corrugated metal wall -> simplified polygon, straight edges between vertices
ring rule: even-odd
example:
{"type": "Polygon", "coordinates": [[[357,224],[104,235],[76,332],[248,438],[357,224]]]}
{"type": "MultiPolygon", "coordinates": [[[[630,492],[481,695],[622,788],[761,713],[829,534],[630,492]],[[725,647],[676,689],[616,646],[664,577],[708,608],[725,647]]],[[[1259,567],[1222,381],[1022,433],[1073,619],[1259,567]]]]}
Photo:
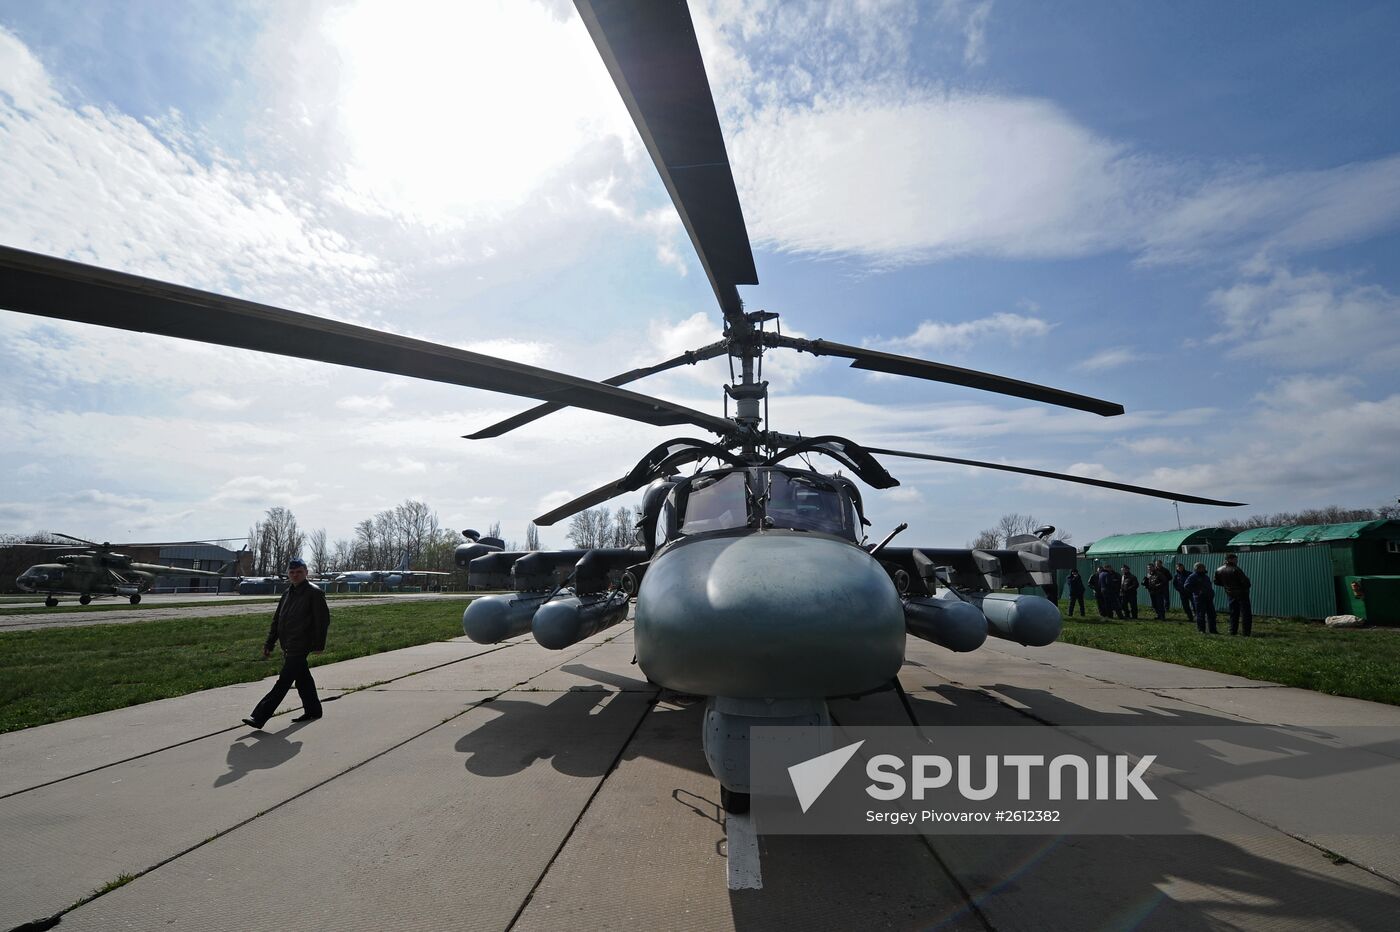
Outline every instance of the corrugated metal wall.
{"type": "MultiPolygon", "coordinates": [[[[1337,612],[1337,601],[1332,554],[1326,545],[1300,547],[1279,547],[1237,554],[1240,566],[1251,579],[1251,604],[1254,613],[1283,617],[1324,618],[1337,612]]],[[[1160,558],[1170,570],[1176,562],[1183,562],[1190,571],[1196,561],[1204,563],[1211,574],[1223,563],[1226,553],[1200,554],[1161,553],[1101,558],[1118,569],[1126,562],[1134,574],[1141,577],[1145,565],[1160,558]]],[[[1087,580],[1092,567],[1099,561],[1081,557],[1077,563],[1081,575],[1087,580]]],[[[1150,614],[1150,600],[1145,587],[1138,590],[1138,604],[1150,614]]],[[[1225,592],[1217,587],[1216,606],[1223,611],[1227,603],[1225,592]]],[[[1065,598],[1064,579],[1067,573],[1058,573],[1061,597],[1065,598]]],[[[1180,609],[1180,597],[1173,588],[1171,606],[1180,609]]],[[[1086,601],[1092,606],[1092,592],[1086,592],[1086,601]]]]}

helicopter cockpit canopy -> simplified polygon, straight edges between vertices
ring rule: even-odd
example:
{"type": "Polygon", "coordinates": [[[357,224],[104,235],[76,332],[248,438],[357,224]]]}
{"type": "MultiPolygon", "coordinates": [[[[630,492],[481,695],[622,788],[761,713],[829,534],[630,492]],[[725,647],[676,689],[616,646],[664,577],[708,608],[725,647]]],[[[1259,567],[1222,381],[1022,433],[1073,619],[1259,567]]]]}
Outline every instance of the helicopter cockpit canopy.
{"type": "Polygon", "coordinates": [[[700,474],[677,484],[671,489],[657,525],[657,546],[674,537],[742,528],[786,529],[832,534],[858,543],[861,523],[847,484],[816,473],[768,467],[759,467],[700,474]]]}

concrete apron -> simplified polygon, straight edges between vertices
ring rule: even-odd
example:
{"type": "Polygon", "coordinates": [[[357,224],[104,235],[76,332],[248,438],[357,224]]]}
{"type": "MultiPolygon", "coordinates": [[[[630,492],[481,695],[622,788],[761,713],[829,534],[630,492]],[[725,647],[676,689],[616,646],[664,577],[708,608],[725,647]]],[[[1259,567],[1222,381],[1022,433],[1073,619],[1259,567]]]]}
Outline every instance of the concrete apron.
{"type": "MultiPolygon", "coordinates": [[[[37,866],[5,861],[0,901],[17,922],[50,914],[124,871],[147,874],[63,916],[63,928],[285,928],[288,923],[324,928],[620,928],[919,927],[1048,929],[1131,925],[1149,928],[1383,928],[1400,907],[1397,885],[1275,829],[1231,838],[1224,826],[1243,818],[1230,803],[1201,796],[1191,804],[1200,835],[1147,837],[754,837],[719,811],[717,788],[700,751],[699,703],[667,696],[657,707],[623,640],[550,653],[525,638],[494,654],[478,654],[348,695],[327,706],[327,718],[308,727],[274,729],[266,757],[242,759],[232,749],[260,745],[239,731],[204,739],[98,772],[153,786],[150,793],[102,788],[91,774],[0,801],[0,827],[37,866]],[[78,868],[84,876],[23,911],[10,909],[11,895],[78,868]],[[3,806],[72,787],[13,822],[3,806]]],[[[902,678],[920,722],[1084,725],[1137,716],[1194,715],[1225,719],[1251,716],[1202,704],[1261,690],[1260,684],[1215,686],[1191,670],[1170,685],[1173,666],[1060,646],[1043,653],[995,642],[973,655],[954,655],[912,638],[902,678]]],[[[899,724],[908,720],[892,693],[832,704],[842,724],[899,724]]],[[[1325,719],[1329,700],[1366,719],[1350,701],[1264,686],[1287,699],[1276,707],[1325,719]]]]}
{"type": "MultiPolygon", "coordinates": [[[[326,717],[315,723],[293,724],[286,717],[274,719],[262,733],[241,726],[198,736],[211,710],[229,705],[226,688],[216,698],[188,697],[202,712],[185,718],[183,727],[170,722],[150,730],[183,742],[119,763],[103,766],[121,747],[109,738],[97,741],[98,756],[84,762],[71,755],[65,766],[78,774],[0,799],[0,835],[11,843],[0,847],[0,929],[55,914],[112,881],[162,865],[165,870],[239,826],[255,824],[298,796],[323,787],[517,684],[589,653],[593,644],[550,653],[531,643],[492,649],[464,642],[416,647],[318,668],[318,680],[345,684],[391,680],[377,688],[349,693],[326,704],[326,717]],[[402,680],[458,668],[453,690],[386,689],[402,680]],[[487,651],[499,655],[498,677],[477,677],[464,665],[487,651]]],[[[111,735],[111,725],[85,719],[63,724],[62,737],[81,743],[83,722],[94,734],[111,735]]],[[[11,754],[28,748],[41,754],[56,742],[40,735],[11,743],[11,754]]],[[[250,688],[231,720],[246,714],[263,690],[250,688]]],[[[153,704],[177,718],[178,699],[153,704]]],[[[121,712],[150,721],[152,709],[138,707],[121,712]]],[[[418,772],[427,780],[444,771],[437,765],[418,772]]],[[[592,700],[590,693],[565,694],[560,698],[592,700]]],[[[469,720],[480,725],[499,716],[482,715],[469,720]]],[[[32,774],[44,769],[30,762],[20,769],[32,774]]],[[[249,863],[259,862],[261,853],[245,850],[249,863]]],[[[538,745],[547,750],[553,738],[541,735],[538,745]]],[[[647,694],[630,694],[635,701],[645,705],[647,694]]],[[[64,917],[65,926],[77,920],[72,912],[64,917]]],[[[358,805],[372,808],[378,803],[362,799],[358,805]]],[[[615,754],[626,734],[613,741],[615,754]]]]}

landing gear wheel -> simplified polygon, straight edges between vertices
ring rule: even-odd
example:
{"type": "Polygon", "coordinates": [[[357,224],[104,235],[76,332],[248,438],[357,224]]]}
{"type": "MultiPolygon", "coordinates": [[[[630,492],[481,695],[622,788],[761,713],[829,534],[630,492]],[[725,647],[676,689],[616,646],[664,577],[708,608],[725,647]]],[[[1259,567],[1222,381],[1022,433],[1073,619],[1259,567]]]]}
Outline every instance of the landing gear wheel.
{"type": "Polygon", "coordinates": [[[129,599],[130,604],[135,605],[139,604],[141,600],[140,594],[133,594],[129,599]]]}
{"type": "Polygon", "coordinates": [[[86,605],[90,604],[91,600],[91,596],[87,594],[82,594],[79,599],[80,605],[86,605]]]}
{"type": "Polygon", "coordinates": [[[46,607],[56,607],[58,604],[58,600],[54,597],[50,596],[46,598],[44,603],[46,607]]]}
{"type": "Polygon", "coordinates": [[[721,803],[727,813],[738,815],[744,814],[749,811],[751,798],[749,793],[733,791],[721,785],[720,789],[721,803]]]}

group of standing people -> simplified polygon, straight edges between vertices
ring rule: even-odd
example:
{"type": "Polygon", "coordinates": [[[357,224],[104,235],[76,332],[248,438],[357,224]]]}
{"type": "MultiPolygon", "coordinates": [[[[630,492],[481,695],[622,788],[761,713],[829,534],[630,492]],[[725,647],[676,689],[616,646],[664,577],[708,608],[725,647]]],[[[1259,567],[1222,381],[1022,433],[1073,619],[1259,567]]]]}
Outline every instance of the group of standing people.
{"type": "MultiPolygon", "coordinates": [[[[1224,565],[1218,568],[1212,579],[1203,563],[1197,562],[1189,573],[1184,563],[1176,562],[1173,574],[1160,559],[1148,565],[1139,579],[1126,563],[1118,571],[1106,563],[1099,564],[1090,576],[1087,587],[1093,591],[1100,618],[1138,618],[1138,588],[1146,588],[1156,619],[1164,620],[1171,601],[1172,589],[1178,593],[1187,619],[1194,622],[1201,633],[1218,634],[1216,609],[1214,602],[1214,586],[1221,586],[1226,592],[1229,610],[1229,634],[1249,637],[1252,629],[1251,580],[1239,567],[1236,554],[1228,554],[1224,565]]],[[[1076,604],[1084,617],[1086,584],[1078,570],[1070,571],[1066,586],[1069,598],[1068,615],[1073,616],[1076,604]]]]}

